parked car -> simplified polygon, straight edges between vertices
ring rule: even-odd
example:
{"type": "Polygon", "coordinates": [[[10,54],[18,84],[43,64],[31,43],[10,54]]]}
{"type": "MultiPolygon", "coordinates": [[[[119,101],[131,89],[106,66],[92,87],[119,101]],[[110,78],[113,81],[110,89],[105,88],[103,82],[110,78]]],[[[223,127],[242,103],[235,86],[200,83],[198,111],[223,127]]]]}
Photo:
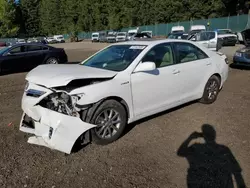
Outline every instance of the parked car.
{"type": "Polygon", "coordinates": [[[0,41],[0,47],[5,47],[6,46],[6,42],[4,42],[0,41]]]}
{"type": "Polygon", "coordinates": [[[53,37],[47,37],[46,40],[48,44],[54,44],[59,42],[53,37]]]}
{"type": "Polygon", "coordinates": [[[108,32],[107,38],[107,42],[110,43],[116,42],[116,32],[108,32]]]}
{"type": "Polygon", "coordinates": [[[139,32],[139,31],[138,27],[137,29],[134,29],[128,30],[128,34],[127,38],[129,41],[131,37],[139,32]]]}
{"type": "Polygon", "coordinates": [[[130,41],[111,45],[98,52],[78,65],[43,65],[36,68],[27,74],[26,79],[27,83],[22,100],[22,105],[23,114],[20,127],[21,131],[33,134],[28,140],[29,143],[44,146],[70,154],[73,146],[78,143],[85,144],[90,141],[94,141],[98,144],[108,144],[118,139],[122,134],[126,125],[143,118],[197,99],[206,104],[212,103],[216,100],[220,90],[224,84],[228,76],[228,61],[225,55],[217,52],[213,52],[193,42],[181,40],[157,40],[153,41],[130,41]]]}
{"type": "Polygon", "coordinates": [[[22,44],[26,43],[26,40],[24,39],[17,39],[17,43],[16,41],[17,44],[22,44]]]}
{"type": "Polygon", "coordinates": [[[185,28],[182,26],[173,26],[171,29],[171,33],[176,33],[185,32],[185,28]]]}
{"type": "Polygon", "coordinates": [[[203,25],[193,25],[190,27],[189,36],[190,36],[194,35],[202,31],[206,31],[206,27],[203,25]]]}
{"type": "Polygon", "coordinates": [[[0,73],[8,71],[17,71],[30,70],[35,67],[42,64],[57,64],[66,63],[67,61],[67,56],[64,50],[65,49],[51,47],[46,45],[33,43],[28,43],[24,44],[17,44],[10,47],[7,47],[0,50],[0,73]]]}
{"type": "Polygon", "coordinates": [[[242,48],[237,50],[234,55],[233,59],[233,63],[232,66],[245,66],[250,67],[250,29],[249,29],[242,32],[243,37],[242,37],[244,41],[243,42],[245,45],[246,46],[242,48]]]}
{"type": "Polygon", "coordinates": [[[151,39],[152,37],[147,33],[137,33],[132,36],[130,38],[131,42],[133,40],[139,40],[144,39],[142,40],[147,39],[151,39]]]}
{"type": "Polygon", "coordinates": [[[92,33],[92,42],[99,42],[99,33],[92,33]]]}
{"type": "Polygon", "coordinates": [[[107,32],[100,32],[99,35],[99,42],[105,43],[106,41],[107,43],[107,32]]]}
{"type": "Polygon", "coordinates": [[[37,43],[39,41],[35,38],[29,38],[27,41],[27,43],[37,43]]]}
{"type": "Polygon", "coordinates": [[[56,43],[65,43],[65,40],[63,35],[54,35],[54,39],[58,42],[56,43]]]}
{"type": "Polygon", "coordinates": [[[216,31],[218,35],[218,38],[221,39],[222,43],[222,46],[235,46],[235,45],[237,42],[237,35],[232,32],[231,29],[217,29],[216,31]]]}
{"type": "Polygon", "coordinates": [[[116,42],[123,42],[127,40],[127,33],[125,32],[118,32],[116,36],[116,42]]]}
{"type": "Polygon", "coordinates": [[[200,44],[209,49],[214,51],[218,51],[222,47],[222,43],[218,36],[217,32],[211,31],[202,31],[190,37],[188,40],[190,40],[200,44]]]}

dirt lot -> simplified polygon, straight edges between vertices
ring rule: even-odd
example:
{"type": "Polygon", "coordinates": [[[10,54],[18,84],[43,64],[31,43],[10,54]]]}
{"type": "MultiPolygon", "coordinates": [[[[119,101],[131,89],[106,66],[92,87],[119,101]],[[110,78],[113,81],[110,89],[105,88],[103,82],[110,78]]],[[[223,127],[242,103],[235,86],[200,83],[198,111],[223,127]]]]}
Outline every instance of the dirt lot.
{"type": "MultiPolygon", "coordinates": [[[[59,152],[26,143],[28,135],[18,131],[21,112],[20,104],[24,86],[24,78],[26,73],[11,74],[0,77],[0,146],[0,187],[6,187],[11,188],[15,187],[70,188],[87,187],[96,188],[105,187],[109,188],[118,187],[132,188],[137,187],[183,188],[187,186],[187,172],[189,165],[187,160],[178,156],[177,150],[193,131],[201,131],[202,124],[211,124],[216,131],[217,143],[228,147],[241,167],[244,181],[250,187],[250,132],[249,128],[250,124],[250,83],[250,72],[246,70],[230,69],[229,78],[215,103],[211,105],[205,105],[194,103],[163,113],[131,125],[128,133],[115,143],[107,146],[99,146],[92,144],[77,153],[67,156],[59,152]]],[[[93,44],[79,43],[67,45],[66,49],[71,62],[78,62],[100,48],[105,44],[93,44]]],[[[218,152],[218,156],[213,156],[211,161],[204,164],[213,164],[209,167],[213,176],[218,177],[215,172],[224,163],[235,169],[233,163],[226,163],[223,153],[218,152]]],[[[193,158],[192,165],[199,165],[201,158],[193,158]]],[[[219,145],[214,144],[211,149],[221,148],[219,145]]],[[[196,142],[204,142],[201,138],[196,142]]]]}

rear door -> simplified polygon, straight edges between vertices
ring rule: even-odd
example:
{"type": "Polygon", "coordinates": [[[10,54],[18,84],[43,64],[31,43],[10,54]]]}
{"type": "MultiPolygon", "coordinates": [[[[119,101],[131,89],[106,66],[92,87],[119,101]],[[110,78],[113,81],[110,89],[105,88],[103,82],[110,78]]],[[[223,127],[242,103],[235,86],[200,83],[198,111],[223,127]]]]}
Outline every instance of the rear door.
{"type": "Polygon", "coordinates": [[[13,47],[8,50],[3,56],[2,58],[1,69],[4,71],[20,71],[25,70],[26,64],[27,64],[26,60],[26,56],[25,47],[23,46],[16,46],[18,47],[13,47]]]}
{"type": "Polygon", "coordinates": [[[208,78],[212,73],[214,68],[211,61],[206,53],[196,46],[190,43],[180,42],[174,42],[174,50],[176,55],[177,63],[176,68],[179,72],[179,76],[178,83],[180,89],[179,94],[179,98],[181,102],[182,103],[183,103],[199,98],[202,93],[205,86],[207,80],[204,79],[208,78]]]}
{"type": "Polygon", "coordinates": [[[44,63],[45,53],[44,47],[40,45],[26,45],[26,57],[28,69],[32,69],[39,65],[43,64],[44,63]]]}

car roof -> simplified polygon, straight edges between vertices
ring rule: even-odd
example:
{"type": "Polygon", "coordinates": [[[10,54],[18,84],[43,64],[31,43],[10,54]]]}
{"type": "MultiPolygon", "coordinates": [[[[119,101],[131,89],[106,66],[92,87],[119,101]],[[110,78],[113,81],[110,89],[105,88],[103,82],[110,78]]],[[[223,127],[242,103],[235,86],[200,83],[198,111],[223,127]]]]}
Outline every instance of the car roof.
{"type": "Polygon", "coordinates": [[[22,44],[15,44],[10,47],[14,47],[25,46],[35,45],[38,46],[51,47],[51,46],[46,45],[42,43],[24,43],[22,44]]]}

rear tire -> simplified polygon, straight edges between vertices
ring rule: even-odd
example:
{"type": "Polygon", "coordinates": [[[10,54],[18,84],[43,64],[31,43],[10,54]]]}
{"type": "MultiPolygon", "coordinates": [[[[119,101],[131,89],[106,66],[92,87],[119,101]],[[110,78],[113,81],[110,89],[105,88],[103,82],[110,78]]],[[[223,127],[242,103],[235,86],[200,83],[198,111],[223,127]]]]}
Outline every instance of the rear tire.
{"type": "Polygon", "coordinates": [[[211,104],[215,102],[217,98],[220,88],[220,84],[221,84],[220,80],[217,76],[213,75],[213,77],[212,75],[206,84],[202,98],[200,100],[201,103],[206,104],[211,104]]]}
{"type": "MultiPolygon", "coordinates": [[[[117,101],[115,100],[106,100],[101,103],[94,112],[90,115],[91,117],[90,123],[98,126],[94,128],[91,130],[92,140],[93,142],[99,145],[106,145],[111,143],[115,141],[119,138],[120,138],[123,133],[124,130],[127,123],[127,114],[125,109],[123,105],[117,101]]],[[[89,109],[90,111],[93,109],[89,109]]]]}
{"type": "Polygon", "coordinates": [[[58,58],[52,57],[51,57],[46,60],[46,64],[58,64],[59,63],[57,59],[58,58]]]}

